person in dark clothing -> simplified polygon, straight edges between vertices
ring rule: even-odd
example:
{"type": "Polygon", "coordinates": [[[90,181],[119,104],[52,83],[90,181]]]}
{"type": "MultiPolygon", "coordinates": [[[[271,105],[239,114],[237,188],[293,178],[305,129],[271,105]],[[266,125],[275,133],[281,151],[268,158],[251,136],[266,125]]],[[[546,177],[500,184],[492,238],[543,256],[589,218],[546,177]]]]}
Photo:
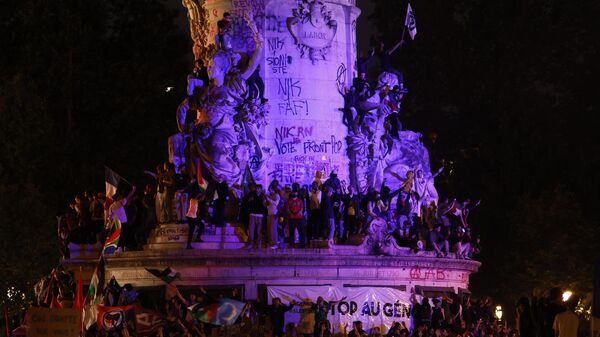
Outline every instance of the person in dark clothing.
{"type": "Polygon", "coordinates": [[[265,89],[265,85],[263,80],[260,74],[260,64],[246,81],[248,88],[248,98],[251,99],[260,98],[261,104],[265,103],[269,100],[264,97],[265,89]]]}
{"type": "Polygon", "coordinates": [[[203,60],[198,58],[195,62],[195,66],[191,75],[195,78],[202,80],[205,84],[206,86],[209,82],[209,78],[207,68],[204,64],[203,60]]]}
{"type": "Polygon", "coordinates": [[[332,171],[330,174],[330,176],[323,184],[323,186],[327,187],[331,187],[333,191],[335,191],[341,188],[341,183],[336,173],[332,171]]]}
{"type": "Polygon", "coordinates": [[[516,328],[519,332],[519,337],[535,337],[535,332],[531,310],[528,298],[524,297],[519,299],[517,304],[516,317],[516,328]]]}
{"type": "Polygon", "coordinates": [[[544,317],[545,337],[551,337],[555,336],[553,325],[556,315],[560,313],[565,311],[566,309],[562,300],[562,290],[557,287],[550,289],[550,293],[548,299],[547,298],[548,303],[544,311],[544,317]]]}
{"type": "Polygon", "coordinates": [[[335,217],[334,208],[332,200],[333,190],[331,187],[326,187],[321,197],[320,207],[322,219],[322,236],[327,239],[331,243],[333,243],[335,227],[335,217]]]}
{"type": "Polygon", "coordinates": [[[359,77],[354,78],[352,84],[352,86],[356,89],[356,93],[358,96],[358,100],[363,100],[370,96],[370,86],[367,80],[366,75],[366,74],[362,73],[364,74],[359,74],[359,77]]]}
{"type": "Polygon", "coordinates": [[[256,248],[260,247],[262,242],[262,230],[263,220],[267,212],[266,205],[266,196],[265,196],[261,185],[250,184],[249,186],[250,190],[246,199],[246,205],[249,215],[249,230],[248,241],[246,244],[246,248],[253,246],[256,248]]]}
{"type": "Polygon", "coordinates": [[[187,249],[192,249],[191,243],[192,241],[195,228],[198,227],[198,238],[200,242],[202,242],[201,237],[204,231],[204,215],[206,211],[206,203],[205,194],[199,186],[195,178],[194,177],[185,189],[186,193],[189,195],[190,203],[190,208],[187,213],[186,216],[188,224],[188,228],[187,249]]]}
{"type": "Polygon", "coordinates": [[[280,298],[272,298],[272,305],[266,306],[263,310],[264,313],[268,315],[271,321],[273,328],[273,337],[284,337],[284,331],[285,313],[293,308],[296,303],[297,302],[293,301],[288,305],[282,305],[280,298]]]}
{"type": "Polygon", "coordinates": [[[359,96],[354,86],[352,86],[348,89],[340,90],[339,91],[342,95],[344,99],[344,107],[338,110],[343,111],[343,117],[342,121],[344,125],[348,127],[352,127],[354,122],[358,101],[359,103],[359,96]]]}
{"type": "Polygon", "coordinates": [[[403,83],[403,74],[398,70],[392,67],[391,62],[391,56],[397,49],[399,47],[403,44],[403,39],[390,49],[386,49],[384,43],[380,42],[378,55],[380,63],[381,71],[391,73],[396,75],[399,83],[403,83]]]}
{"type": "Polygon", "coordinates": [[[371,49],[367,55],[362,51],[359,52],[359,57],[358,57],[356,62],[357,66],[357,72],[360,77],[360,74],[365,74],[366,76],[368,69],[368,65],[375,55],[375,50],[371,49]]]}
{"type": "Polygon", "coordinates": [[[228,199],[229,187],[226,180],[224,175],[219,175],[216,183],[215,184],[215,192],[217,193],[217,197],[213,204],[213,219],[212,223],[216,226],[223,227],[225,223],[225,217],[224,212],[225,208],[225,204],[228,199]]]}
{"type": "Polygon", "coordinates": [[[445,317],[445,313],[440,300],[436,298],[435,297],[432,301],[434,306],[432,310],[431,321],[431,325],[433,329],[442,328],[444,325],[445,317]]]}
{"type": "Polygon", "coordinates": [[[359,200],[359,196],[356,192],[354,186],[349,186],[348,190],[348,194],[345,195],[342,201],[343,203],[343,212],[342,210],[344,225],[344,230],[341,238],[343,242],[347,241],[348,237],[357,233],[358,229],[358,213],[360,201],[359,200]]]}
{"type": "Polygon", "coordinates": [[[150,232],[156,225],[157,221],[156,215],[155,192],[155,187],[151,184],[145,184],[143,195],[140,201],[141,208],[139,206],[140,213],[143,219],[140,227],[136,232],[136,240],[138,244],[144,244],[147,240],[147,238],[150,232]]]}
{"type": "Polygon", "coordinates": [[[363,327],[362,322],[357,320],[353,322],[353,329],[349,332],[348,337],[366,337],[368,336],[366,332],[363,329],[363,327]]]}

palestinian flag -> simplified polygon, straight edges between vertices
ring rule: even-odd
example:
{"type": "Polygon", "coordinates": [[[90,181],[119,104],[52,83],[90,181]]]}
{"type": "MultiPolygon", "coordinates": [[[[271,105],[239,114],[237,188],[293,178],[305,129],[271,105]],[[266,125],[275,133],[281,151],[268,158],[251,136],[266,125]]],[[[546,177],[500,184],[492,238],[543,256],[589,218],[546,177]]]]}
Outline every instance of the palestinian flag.
{"type": "Polygon", "coordinates": [[[214,303],[201,307],[197,304],[196,304],[187,308],[193,318],[203,322],[218,325],[233,325],[242,312],[242,311],[246,303],[226,298],[222,298],[219,303],[214,303]]]}
{"type": "Polygon", "coordinates": [[[105,269],[105,262],[102,254],[99,259],[93,275],[92,276],[88,289],[85,301],[86,304],[97,304],[101,302],[101,295],[103,291],[104,287],[105,269]]]}
{"type": "Polygon", "coordinates": [[[117,249],[121,234],[121,229],[122,225],[121,222],[117,216],[115,216],[111,226],[109,235],[107,237],[104,245],[102,254],[113,254],[117,249]]]}
{"type": "Polygon", "coordinates": [[[96,304],[99,304],[102,300],[102,293],[104,288],[105,268],[104,256],[100,255],[96,268],[90,282],[85,300],[84,301],[85,304],[83,312],[83,326],[88,330],[97,320],[97,311],[96,304]]]}
{"type": "Polygon", "coordinates": [[[167,267],[167,268],[163,270],[153,269],[146,268],[147,271],[164,282],[168,284],[169,284],[176,280],[180,280],[181,278],[181,274],[173,269],[169,267],[167,267]]]}

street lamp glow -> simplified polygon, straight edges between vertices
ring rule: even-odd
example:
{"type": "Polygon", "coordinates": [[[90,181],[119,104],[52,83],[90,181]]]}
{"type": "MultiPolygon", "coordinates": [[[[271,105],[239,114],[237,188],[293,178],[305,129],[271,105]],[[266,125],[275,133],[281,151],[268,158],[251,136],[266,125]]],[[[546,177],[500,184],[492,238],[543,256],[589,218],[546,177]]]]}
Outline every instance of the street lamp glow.
{"type": "Polygon", "coordinates": [[[562,298],[563,302],[567,302],[571,297],[572,296],[572,292],[568,290],[564,292],[563,291],[562,298]]]}
{"type": "Polygon", "coordinates": [[[500,319],[501,321],[503,314],[502,308],[499,304],[498,306],[496,306],[495,311],[495,315],[499,321],[500,319]]]}

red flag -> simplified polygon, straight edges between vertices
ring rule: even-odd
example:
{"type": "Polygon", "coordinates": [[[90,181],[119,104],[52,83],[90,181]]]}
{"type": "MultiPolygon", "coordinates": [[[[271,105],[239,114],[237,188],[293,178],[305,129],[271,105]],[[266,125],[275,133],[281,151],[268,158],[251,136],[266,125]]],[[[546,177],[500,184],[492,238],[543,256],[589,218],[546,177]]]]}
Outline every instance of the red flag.
{"type": "Polygon", "coordinates": [[[50,308],[58,308],[58,309],[62,308],[61,304],[58,302],[57,298],[54,294],[54,292],[52,288],[51,290],[51,294],[52,300],[51,298],[50,308]]]}
{"type": "Polygon", "coordinates": [[[202,171],[202,167],[201,169],[202,164],[200,159],[198,159],[197,162],[197,181],[198,185],[202,190],[206,190],[208,186],[208,182],[203,178],[202,171]]]}
{"type": "Polygon", "coordinates": [[[78,283],[77,281],[77,288],[75,297],[73,307],[79,310],[82,310],[84,305],[83,289],[82,272],[80,268],[78,283]]]}

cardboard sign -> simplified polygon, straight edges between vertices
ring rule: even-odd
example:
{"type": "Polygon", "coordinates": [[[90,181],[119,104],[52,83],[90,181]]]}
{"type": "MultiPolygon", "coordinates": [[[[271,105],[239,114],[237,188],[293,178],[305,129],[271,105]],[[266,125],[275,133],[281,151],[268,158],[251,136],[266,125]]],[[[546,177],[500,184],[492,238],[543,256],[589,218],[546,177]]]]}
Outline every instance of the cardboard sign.
{"type": "Polygon", "coordinates": [[[32,307],[28,311],[28,325],[27,336],[32,337],[78,337],[80,330],[80,312],[76,309],[56,309],[32,307]]]}

